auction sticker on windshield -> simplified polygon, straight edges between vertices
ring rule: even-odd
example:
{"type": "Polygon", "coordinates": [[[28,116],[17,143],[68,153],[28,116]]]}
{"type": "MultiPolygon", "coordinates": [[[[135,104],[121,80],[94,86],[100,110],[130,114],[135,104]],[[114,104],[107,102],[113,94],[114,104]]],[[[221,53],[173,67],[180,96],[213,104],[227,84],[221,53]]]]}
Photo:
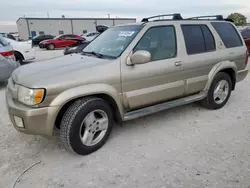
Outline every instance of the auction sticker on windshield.
{"type": "Polygon", "coordinates": [[[119,34],[119,36],[127,37],[131,36],[136,32],[132,31],[121,31],[119,34]]]}

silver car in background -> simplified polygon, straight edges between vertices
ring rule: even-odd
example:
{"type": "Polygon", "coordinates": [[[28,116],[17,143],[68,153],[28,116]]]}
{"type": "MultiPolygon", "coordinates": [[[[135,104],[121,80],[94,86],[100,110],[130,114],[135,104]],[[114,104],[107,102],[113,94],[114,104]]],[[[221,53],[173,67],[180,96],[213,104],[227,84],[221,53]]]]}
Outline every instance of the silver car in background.
{"type": "Polygon", "coordinates": [[[14,70],[20,66],[21,65],[17,62],[15,60],[14,52],[12,47],[4,38],[0,36],[0,82],[7,80],[11,75],[14,70]]]}

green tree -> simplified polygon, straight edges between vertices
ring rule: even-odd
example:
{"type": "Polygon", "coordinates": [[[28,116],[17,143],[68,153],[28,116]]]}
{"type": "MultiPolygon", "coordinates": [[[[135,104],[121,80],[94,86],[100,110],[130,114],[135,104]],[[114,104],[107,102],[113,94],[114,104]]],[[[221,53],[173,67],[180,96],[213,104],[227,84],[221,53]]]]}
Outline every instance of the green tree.
{"type": "Polygon", "coordinates": [[[240,13],[233,13],[231,14],[226,18],[231,19],[234,21],[235,25],[239,26],[243,26],[246,25],[247,21],[247,17],[240,13]]]}

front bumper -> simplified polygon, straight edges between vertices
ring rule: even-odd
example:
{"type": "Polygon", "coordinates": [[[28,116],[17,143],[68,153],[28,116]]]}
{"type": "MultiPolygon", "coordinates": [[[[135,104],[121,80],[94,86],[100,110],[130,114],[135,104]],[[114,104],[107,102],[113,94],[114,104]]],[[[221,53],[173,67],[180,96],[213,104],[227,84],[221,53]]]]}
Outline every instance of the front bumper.
{"type": "Polygon", "coordinates": [[[33,108],[28,107],[19,103],[19,102],[14,99],[13,100],[10,93],[7,88],[6,91],[6,99],[7,107],[10,119],[13,124],[14,128],[20,132],[28,134],[39,135],[52,136],[55,120],[58,110],[58,108],[56,107],[33,108]],[[21,118],[23,123],[24,127],[18,127],[15,121],[14,116],[21,118]]]}
{"type": "Polygon", "coordinates": [[[39,43],[39,47],[41,48],[45,48],[46,47],[45,44],[41,43],[39,43]]]}

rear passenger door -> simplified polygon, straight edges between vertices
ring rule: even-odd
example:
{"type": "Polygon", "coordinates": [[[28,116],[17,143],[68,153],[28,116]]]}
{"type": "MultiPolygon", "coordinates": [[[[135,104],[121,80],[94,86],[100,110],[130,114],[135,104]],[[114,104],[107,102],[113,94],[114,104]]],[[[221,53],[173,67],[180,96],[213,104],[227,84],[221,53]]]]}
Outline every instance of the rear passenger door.
{"type": "Polygon", "coordinates": [[[186,51],[183,63],[184,74],[185,90],[184,95],[189,95],[197,93],[201,91],[205,87],[208,80],[208,74],[216,62],[218,62],[215,57],[216,47],[215,40],[213,35],[209,28],[206,24],[181,24],[180,26],[182,31],[186,48],[186,51]]]}

